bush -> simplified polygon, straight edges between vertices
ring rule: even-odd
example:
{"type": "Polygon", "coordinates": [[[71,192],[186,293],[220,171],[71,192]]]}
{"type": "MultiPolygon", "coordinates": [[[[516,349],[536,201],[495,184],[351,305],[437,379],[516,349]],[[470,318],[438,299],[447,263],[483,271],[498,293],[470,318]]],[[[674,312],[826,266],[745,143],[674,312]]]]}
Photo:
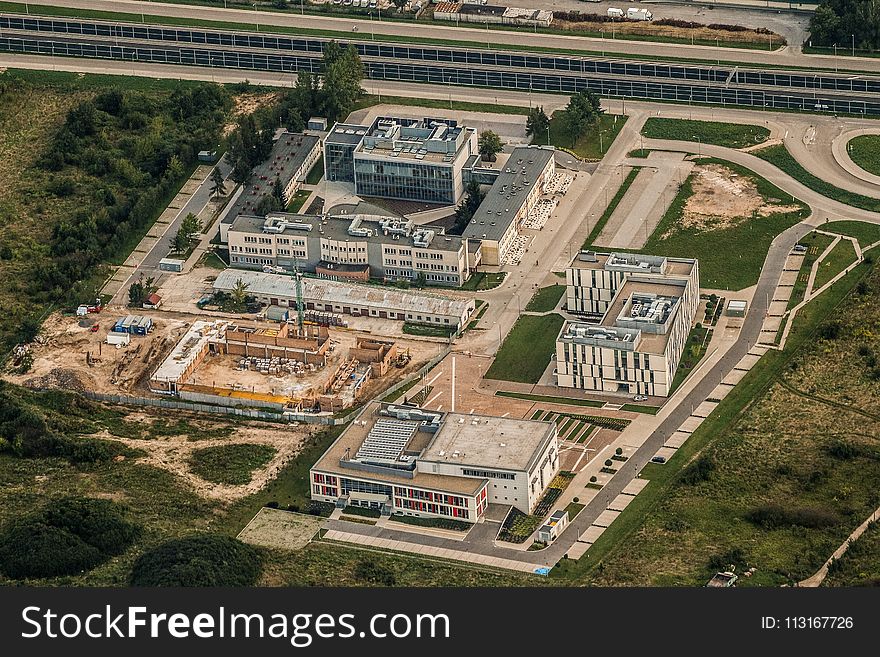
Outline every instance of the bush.
{"type": "Polygon", "coordinates": [[[714,461],[708,456],[701,456],[695,461],[691,463],[682,470],[679,477],[681,483],[687,485],[695,485],[708,480],[715,467],[714,461]]]}
{"type": "Polygon", "coordinates": [[[20,519],[0,532],[0,569],[11,578],[42,578],[77,574],[91,569],[126,550],[140,534],[140,527],[126,520],[121,509],[109,500],[68,497],[57,500],[42,510],[20,519]]]}
{"type": "Polygon", "coordinates": [[[840,460],[850,460],[862,455],[862,451],[857,445],[841,440],[837,440],[827,447],[827,451],[831,456],[840,460]]]}
{"type": "Polygon", "coordinates": [[[741,568],[747,565],[745,554],[741,548],[734,548],[722,554],[716,554],[711,557],[708,562],[709,569],[713,571],[725,571],[732,565],[737,568],[741,568]]]}
{"type": "Polygon", "coordinates": [[[615,451],[615,454],[620,455],[624,452],[623,451],[622,448],[618,447],[615,451]]]}
{"type": "Polygon", "coordinates": [[[130,579],[132,586],[172,586],[187,587],[218,586],[225,587],[254,585],[260,575],[262,566],[260,555],[255,548],[230,537],[212,534],[202,534],[176,539],[165,542],[141,555],[134,564],[130,579]]]}
{"type": "Polygon", "coordinates": [[[591,483],[595,483],[597,481],[597,477],[594,475],[592,476],[591,476],[589,480],[591,483]]]}
{"type": "Polygon", "coordinates": [[[579,503],[579,499],[578,497],[574,497],[572,501],[576,504],[579,503]]]}
{"type": "Polygon", "coordinates": [[[820,338],[828,340],[834,340],[839,337],[842,329],[841,321],[833,320],[823,323],[818,330],[818,334],[820,338]]]}
{"type": "Polygon", "coordinates": [[[604,463],[604,464],[606,467],[610,467],[613,465],[613,461],[609,459],[607,459],[604,463]]]}
{"type": "Polygon", "coordinates": [[[754,509],[746,514],[746,519],[756,525],[768,530],[772,530],[792,526],[797,526],[812,529],[824,528],[838,524],[839,520],[835,514],[827,510],[814,508],[805,508],[787,509],[777,505],[765,505],[754,509]]]}
{"type": "Polygon", "coordinates": [[[360,581],[372,584],[378,584],[390,587],[396,585],[396,578],[393,572],[386,568],[378,565],[374,562],[370,560],[362,560],[357,563],[354,570],[354,577],[360,581]]]}

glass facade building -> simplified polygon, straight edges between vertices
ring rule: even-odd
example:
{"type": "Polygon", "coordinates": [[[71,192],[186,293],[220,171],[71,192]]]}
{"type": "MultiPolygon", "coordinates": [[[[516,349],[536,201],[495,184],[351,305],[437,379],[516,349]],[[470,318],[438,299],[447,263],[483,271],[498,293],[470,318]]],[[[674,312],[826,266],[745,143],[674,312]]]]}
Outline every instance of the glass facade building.
{"type": "Polygon", "coordinates": [[[328,141],[325,145],[325,174],[328,181],[354,182],[354,167],[353,156],[356,145],[336,143],[332,143],[328,141]]]}
{"type": "Polygon", "coordinates": [[[361,196],[374,196],[390,198],[422,201],[432,203],[453,203],[457,202],[454,170],[451,165],[435,165],[403,161],[389,162],[358,157],[354,164],[356,193],[361,196]]]}

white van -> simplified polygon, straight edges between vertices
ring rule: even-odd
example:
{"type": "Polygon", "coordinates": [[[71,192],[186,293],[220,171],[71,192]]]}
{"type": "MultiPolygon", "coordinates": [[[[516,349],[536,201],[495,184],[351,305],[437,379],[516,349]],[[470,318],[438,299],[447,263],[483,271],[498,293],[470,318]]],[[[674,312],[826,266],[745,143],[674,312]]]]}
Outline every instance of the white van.
{"type": "Polygon", "coordinates": [[[625,14],[622,9],[613,7],[609,7],[607,10],[607,16],[612,19],[619,18],[623,18],[625,14]]]}

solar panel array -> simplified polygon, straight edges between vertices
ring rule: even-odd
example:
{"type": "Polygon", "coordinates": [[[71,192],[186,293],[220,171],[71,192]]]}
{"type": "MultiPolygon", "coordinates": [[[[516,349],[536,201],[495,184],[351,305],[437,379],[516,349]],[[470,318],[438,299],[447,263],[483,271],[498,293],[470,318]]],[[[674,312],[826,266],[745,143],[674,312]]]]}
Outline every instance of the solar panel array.
{"type": "Polygon", "coordinates": [[[369,432],[356,454],[356,458],[361,460],[392,463],[397,462],[404,449],[418,429],[420,423],[416,421],[409,421],[390,418],[379,418],[369,432]]]}

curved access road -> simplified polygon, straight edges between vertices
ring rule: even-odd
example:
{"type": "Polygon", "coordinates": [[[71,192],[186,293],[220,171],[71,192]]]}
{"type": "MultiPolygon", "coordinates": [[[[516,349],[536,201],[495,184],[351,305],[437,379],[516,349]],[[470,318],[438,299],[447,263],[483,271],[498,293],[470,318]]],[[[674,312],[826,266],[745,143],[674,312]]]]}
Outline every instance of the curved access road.
{"type": "Polygon", "coordinates": [[[880,176],[874,174],[861,167],[852,160],[849,153],[848,144],[852,139],[860,136],[871,135],[880,136],[880,124],[872,127],[853,129],[845,129],[834,137],[831,143],[831,149],[833,156],[837,163],[851,175],[868,184],[880,188],[880,176]]]}
{"type": "MultiPolygon", "coordinates": [[[[386,35],[414,38],[457,40],[470,47],[478,47],[482,43],[524,47],[535,46],[536,36],[526,31],[493,30],[489,31],[436,23],[384,21],[250,10],[129,0],[30,0],[30,5],[96,10],[189,19],[245,23],[270,31],[275,26],[348,33],[357,25],[358,38],[386,35]]],[[[564,50],[585,50],[594,53],[641,55],[649,59],[687,58],[706,61],[734,62],[739,64],[789,66],[831,70],[843,69],[880,73],[879,59],[824,55],[804,55],[799,48],[787,47],[774,51],[753,50],[734,48],[595,38],[573,35],[540,34],[540,47],[564,50]]]]}

